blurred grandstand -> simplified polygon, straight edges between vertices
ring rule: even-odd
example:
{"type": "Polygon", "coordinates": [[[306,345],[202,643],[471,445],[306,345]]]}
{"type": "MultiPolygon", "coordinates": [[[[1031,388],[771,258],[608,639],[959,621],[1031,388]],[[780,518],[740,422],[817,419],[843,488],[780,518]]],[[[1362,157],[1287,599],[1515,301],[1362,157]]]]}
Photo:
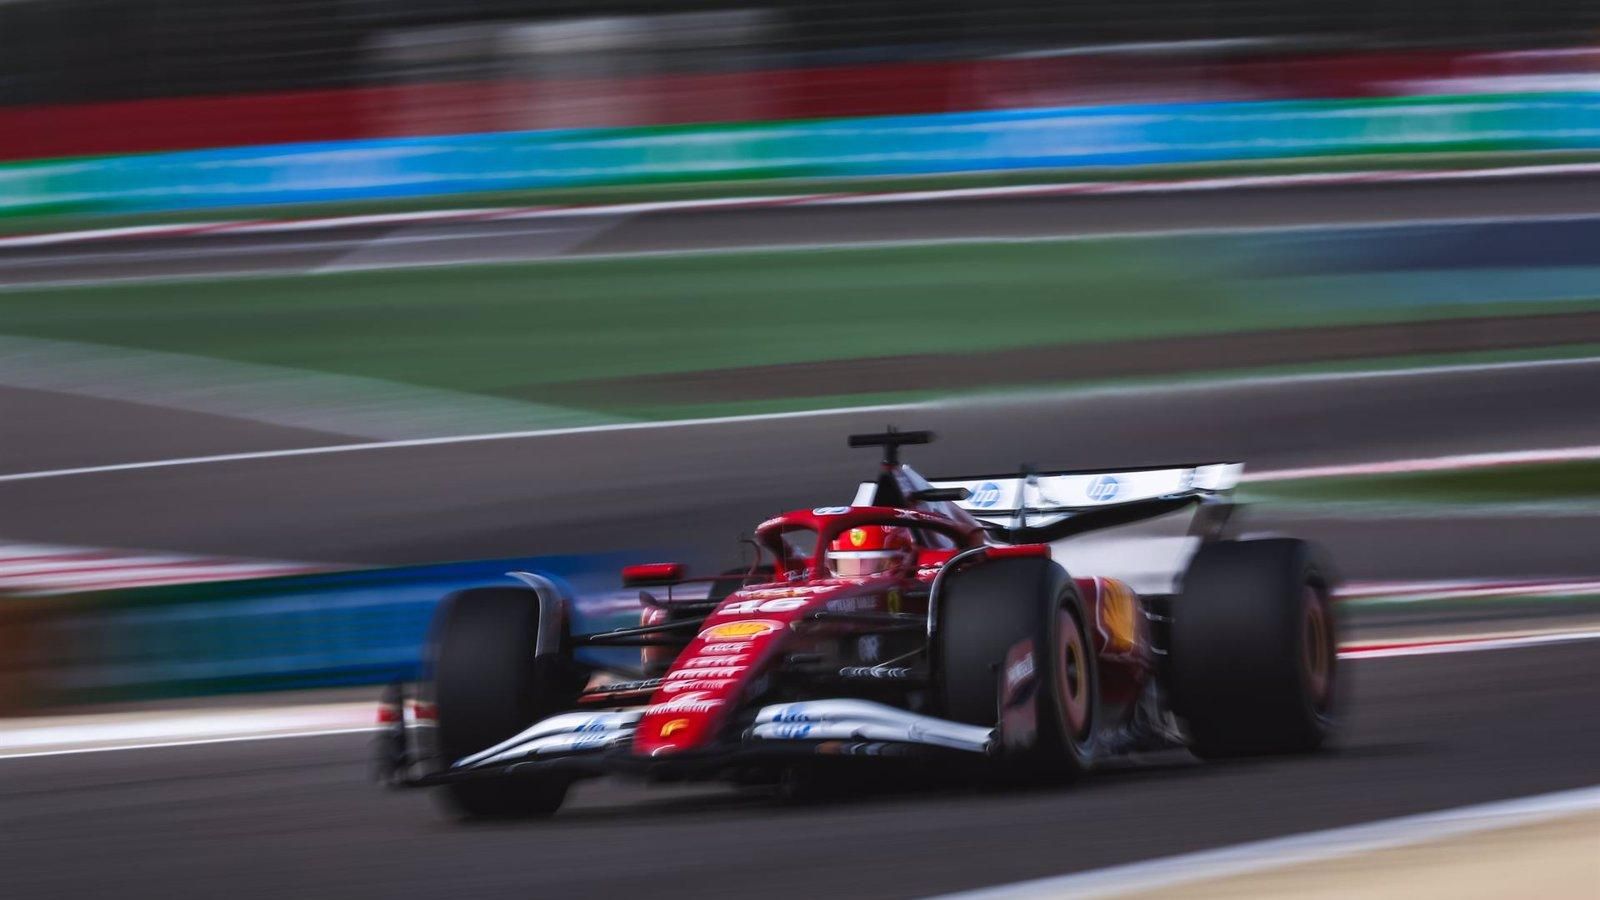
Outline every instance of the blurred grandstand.
{"type": "Polygon", "coordinates": [[[1398,94],[1595,89],[1600,52],[1584,48],[1600,26],[1600,5],[1580,0],[1511,5],[1492,0],[1328,3],[1239,0],[1199,3],[1168,0],[973,3],[966,0],[770,3],[517,0],[3,0],[0,11],[0,158],[14,159],[300,141],[578,127],[789,119],[1159,101],[1385,96],[1398,94]]]}

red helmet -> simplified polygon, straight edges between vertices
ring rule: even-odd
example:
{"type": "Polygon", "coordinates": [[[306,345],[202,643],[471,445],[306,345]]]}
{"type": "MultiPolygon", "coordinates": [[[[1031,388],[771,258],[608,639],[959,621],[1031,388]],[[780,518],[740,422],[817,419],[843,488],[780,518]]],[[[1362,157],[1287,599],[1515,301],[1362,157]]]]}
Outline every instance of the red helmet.
{"type": "Polygon", "coordinates": [[[831,542],[827,555],[828,566],[833,574],[843,576],[859,576],[876,574],[889,571],[910,561],[914,553],[914,541],[910,530],[901,526],[879,525],[867,525],[849,529],[841,533],[831,542]]]}

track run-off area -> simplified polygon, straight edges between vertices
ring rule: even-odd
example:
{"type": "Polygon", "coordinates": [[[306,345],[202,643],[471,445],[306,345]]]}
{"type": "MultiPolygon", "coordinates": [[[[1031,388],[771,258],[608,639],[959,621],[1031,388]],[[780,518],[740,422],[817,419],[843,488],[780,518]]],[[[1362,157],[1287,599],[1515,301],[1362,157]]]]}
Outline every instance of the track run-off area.
{"type": "MultiPolygon", "coordinates": [[[[1315,757],[1207,765],[1176,752],[1117,767],[1064,790],[991,794],[949,785],[798,810],[717,786],[650,787],[610,780],[580,788],[571,807],[548,823],[463,826],[449,822],[422,793],[387,793],[368,782],[366,732],[218,742],[0,760],[0,820],[7,834],[0,861],[29,897],[75,896],[107,887],[71,858],[88,851],[113,864],[122,894],[335,892],[352,896],[458,891],[480,896],[601,897],[642,890],[665,897],[921,896],[1095,870],[1289,835],[1600,783],[1600,739],[1586,713],[1600,698],[1600,656],[1592,639],[1404,651],[1416,638],[1584,627],[1560,602],[1488,615],[1473,610],[1395,618],[1353,615],[1354,636],[1367,644],[1348,655],[1350,715],[1338,748],[1315,757]]],[[[843,447],[842,434],[892,421],[942,431],[919,461],[928,472],[988,471],[1019,455],[1086,466],[1237,457],[1287,471],[1469,453],[1493,461],[1522,447],[1587,447],[1593,436],[1581,411],[1599,403],[1580,363],[1216,384],[744,420],[257,455],[0,482],[0,493],[37,512],[28,523],[117,546],[168,528],[162,546],[303,558],[330,544],[332,559],[417,559],[665,543],[688,517],[715,538],[777,508],[847,494],[865,461],[843,447]],[[48,513],[47,496],[70,508],[96,502],[131,514],[91,524],[48,513]],[[1456,418],[1469,403],[1478,418],[1471,428],[1456,418]]],[[[1401,579],[1594,575],[1584,517],[1511,520],[1295,520],[1263,523],[1326,541],[1351,577],[1401,579]]],[[[346,693],[346,715],[359,716],[364,702],[346,693]]]]}
{"type": "MultiPolygon", "coordinates": [[[[0,869],[18,897],[134,896],[461,895],[480,897],[918,897],[1081,873],[1299,834],[1600,784],[1600,645],[1590,638],[1520,643],[1506,636],[1593,630],[1593,607],[1553,601],[1377,612],[1351,607],[1347,724],[1336,747],[1318,756],[1208,765],[1176,752],[1117,766],[1066,789],[989,793],[948,785],[798,809],[716,786],[643,787],[609,779],[579,789],[571,806],[550,822],[462,826],[446,820],[423,793],[384,793],[368,781],[366,732],[289,736],[0,759],[0,869]],[[1379,652],[1464,636],[1506,640],[1492,648],[1379,652]]],[[[1600,443],[1600,359],[1392,366],[1380,371],[1226,377],[1179,383],[999,394],[861,408],[389,441],[58,392],[0,391],[0,408],[27,411],[42,423],[0,470],[0,534],[8,540],[336,565],[374,565],[636,548],[715,567],[737,556],[736,537],[776,510],[847,500],[873,460],[844,447],[844,434],[895,425],[940,433],[911,462],[932,476],[994,473],[1024,466],[1084,469],[1241,459],[1251,472],[1379,471],[1402,460],[1516,459],[1520,452],[1574,452],[1600,443]]],[[[1418,218],[1588,214],[1594,204],[1581,176],[1544,181],[1274,189],[1228,205],[1173,196],[1125,198],[993,201],[975,218],[933,215],[928,204],[751,212],[794,233],[865,239],[931,221],[1012,233],[1074,210],[1115,230],[1127,221],[1200,221],[1228,206],[1234,224],[1299,225],[1396,215],[1407,201],[1418,218]]],[[[1600,522],[1586,512],[1378,517],[1264,508],[1246,512],[1245,530],[1290,532],[1324,542],[1351,582],[1588,581],[1600,575],[1600,522]]],[[[708,214],[691,222],[634,220],[595,238],[595,253],[626,238],[629,253],[653,242],[733,240],[741,220],[708,214]]],[[[297,272],[371,250],[344,246],[293,260],[297,272]]],[[[66,245],[29,250],[71,256],[66,245]]]]}
{"type": "Polygon", "coordinates": [[[1593,642],[1349,662],[1350,714],[1337,748],[1314,756],[1203,765],[1180,751],[1094,774],[1070,788],[988,794],[956,785],[862,797],[817,807],[783,808],[770,798],[713,786],[643,786],[607,780],[580,787],[566,810],[547,822],[465,826],[447,820],[423,792],[385,792],[367,780],[368,735],[358,733],[0,760],[0,819],[8,836],[0,851],[11,888],[28,897],[71,897],[111,890],[104,873],[115,872],[119,896],[336,894],[355,897],[453,893],[485,897],[609,897],[641,891],[664,897],[917,897],[1087,871],[1306,832],[1600,784],[1590,710],[1600,699],[1600,658],[1593,642]]]}

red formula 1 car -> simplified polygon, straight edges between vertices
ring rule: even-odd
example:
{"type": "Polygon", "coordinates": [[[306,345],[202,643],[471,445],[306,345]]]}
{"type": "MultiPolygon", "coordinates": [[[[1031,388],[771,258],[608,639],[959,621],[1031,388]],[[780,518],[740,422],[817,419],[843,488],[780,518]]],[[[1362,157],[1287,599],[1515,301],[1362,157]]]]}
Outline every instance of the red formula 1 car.
{"type": "Polygon", "coordinates": [[[465,590],[447,597],[436,614],[426,677],[411,693],[394,685],[384,700],[389,727],[379,745],[383,774],[391,785],[440,787],[461,813],[482,816],[551,814],[575,779],[627,772],[654,779],[726,779],[799,790],[849,766],[923,767],[997,779],[1071,777],[1111,757],[1154,748],[1185,747],[1202,757],[1310,751],[1331,731],[1336,693],[1336,648],[1330,571],[1313,545],[1294,539],[1232,540],[1224,537],[1240,465],[1220,464],[1099,473],[1045,472],[928,482],[899,460],[900,447],[930,441],[928,432],[891,432],[851,437],[851,445],[885,448],[879,476],[861,485],[852,504],[790,511],[757,526],[758,559],[745,573],[690,580],[678,564],[639,564],[623,570],[624,585],[644,588],[639,626],[591,634],[570,633],[567,599],[553,581],[531,573],[513,573],[521,585],[465,590]],[[1068,572],[1057,559],[1084,533],[1189,511],[1187,561],[1165,591],[1137,590],[1117,578],[1068,572]],[[634,665],[597,664],[592,648],[639,647],[634,665]]]}

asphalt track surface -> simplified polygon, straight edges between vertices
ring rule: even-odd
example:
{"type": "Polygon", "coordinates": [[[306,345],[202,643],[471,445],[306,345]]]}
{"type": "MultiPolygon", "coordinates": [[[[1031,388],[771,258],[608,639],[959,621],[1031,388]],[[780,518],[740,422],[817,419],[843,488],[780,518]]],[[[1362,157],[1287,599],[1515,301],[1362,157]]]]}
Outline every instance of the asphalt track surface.
{"type": "Polygon", "coordinates": [[[901,203],[673,211],[474,222],[394,224],[264,233],[109,238],[72,245],[0,249],[0,287],[138,278],[207,277],[242,273],[287,274],[359,268],[808,245],[906,241],[1007,239],[1228,229],[1270,229],[1446,220],[1594,217],[1600,176],[1566,175],[1456,182],[1284,187],[1243,190],[1018,198],[992,197],[901,203]]]}
{"type": "MultiPolygon", "coordinates": [[[[1203,766],[1175,753],[1059,791],[995,794],[945,788],[796,810],[716,787],[668,788],[655,795],[609,780],[579,791],[571,808],[550,823],[461,827],[443,820],[420,793],[385,794],[366,784],[364,736],[294,739],[0,761],[0,883],[8,896],[383,896],[582,897],[915,896],[1067,872],[1374,819],[1600,782],[1600,737],[1589,714],[1600,700],[1600,653],[1586,644],[1357,662],[1350,667],[1351,718],[1338,750],[1315,757],[1203,766]]],[[[390,563],[685,544],[695,560],[724,560],[737,535],[777,509],[843,501],[873,460],[843,446],[844,433],[894,424],[940,430],[942,441],[911,456],[927,474],[991,474],[1023,463],[1078,468],[1238,458],[1262,469],[1600,442],[1600,366],[1589,364],[1466,370],[1348,380],[1302,380],[983,401],[919,409],[407,447],[0,482],[0,534],[8,538],[348,562],[390,563]]],[[[1324,540],[1352,578],[1600,574],[1600,525],[1582,516],[1368,520],[1307,517],[1255,521],[1324,540]]],[[[347,437],[63,395],[4,392],[0,412],[24,411],[42,426],[8,438],[0,473],[345,442],[347,437]]],[[[1214,226],[1220,209],[1235,223],[1350,217],[1590,212],[1593,185],[1563,182],[1241,195],[1225,204],[1169,197],[1139,212],[1148,225],[1182,226],[1184,213],[1214,226]]],[[[910,231],[941,215],[915,207],[886,220],[849,209],[851,228],[910,231]]],[[[737,220],[674,223],[699,242],[737,220]]],[[[1117,229],[1110,204],[1084,221],[1117,229]]]]}
{"type": "Polygon", "coordinates": [[[576,381],[534,387],[525,392],[531,400],[573,406],[603,406],[608,403],[705,403],[801,397],[816,393],[819,385],[867,386],[882,392],[943,391],[1231,370],[1383,358],[1600,344],[1600,312],[1570,312],[1270,330],[1040,346],[962,353],[896,355],[576,381]]]}
{"type": "Polygon", "coordinates": [[[1588,644],[1358,662],[1349,666],[1352,715],[1339,748],[1316,756],[1202,765],[1181,752],[1152,757],[1140,766],[1097,774],[1075,786],[1038,792],[982,793],[956,785],[797,809],[717,786],[646,788],[609,780],[578,789],[569,807],[549,822],[462,826],[445,819],[422,792],[384,792],[365,782],[366,737],[354,735],[0,761],[0,862],[8,896],[25,898],[218,896],[664,898],[912,897],[1093,868],[1400,815],[1589,785],[1600,781],[1600,746],[1589,714],[1600,701],[1600,654],[1588,644]]]}
{"type": "MultiPolygon", "coordinates": [[[[968,401],[913,410],[862,412],[364,450],[0,482],[0,535],[20,540],[332,562],[396,564],[611,549],[670,550],[711,566],[733,562],[737,537],[779,510],[844,502],[875,471],[872,455],[845,447],[845,434],[895,425],[939,431],[938,443],[908,451],[908,459],[928,476],[994,474],[1024,465],[1077,469],[1236,459],[1261,469],[1600,443],[1600,361],[1352,378],[1300,379],[968,401]]],[[[1354,579],[1600,574],[1600,526],[1591,515],[1549,516],[1516,519],[1480,518],[1359,520],[1334,517],[1244,520],[1249,529],[1282,528],[1324,540],[1354,579]]],[[[118,436],[168,434],[182,422],[159,409],[98,406],[105,438],[90,445],[31,450],[30,468],[129,462],[144,458],[118,447],[118,436]]],[[[340,437],[240,428],[227,442],[208,432],[204,453],[342,442],[340,437]]]]}

